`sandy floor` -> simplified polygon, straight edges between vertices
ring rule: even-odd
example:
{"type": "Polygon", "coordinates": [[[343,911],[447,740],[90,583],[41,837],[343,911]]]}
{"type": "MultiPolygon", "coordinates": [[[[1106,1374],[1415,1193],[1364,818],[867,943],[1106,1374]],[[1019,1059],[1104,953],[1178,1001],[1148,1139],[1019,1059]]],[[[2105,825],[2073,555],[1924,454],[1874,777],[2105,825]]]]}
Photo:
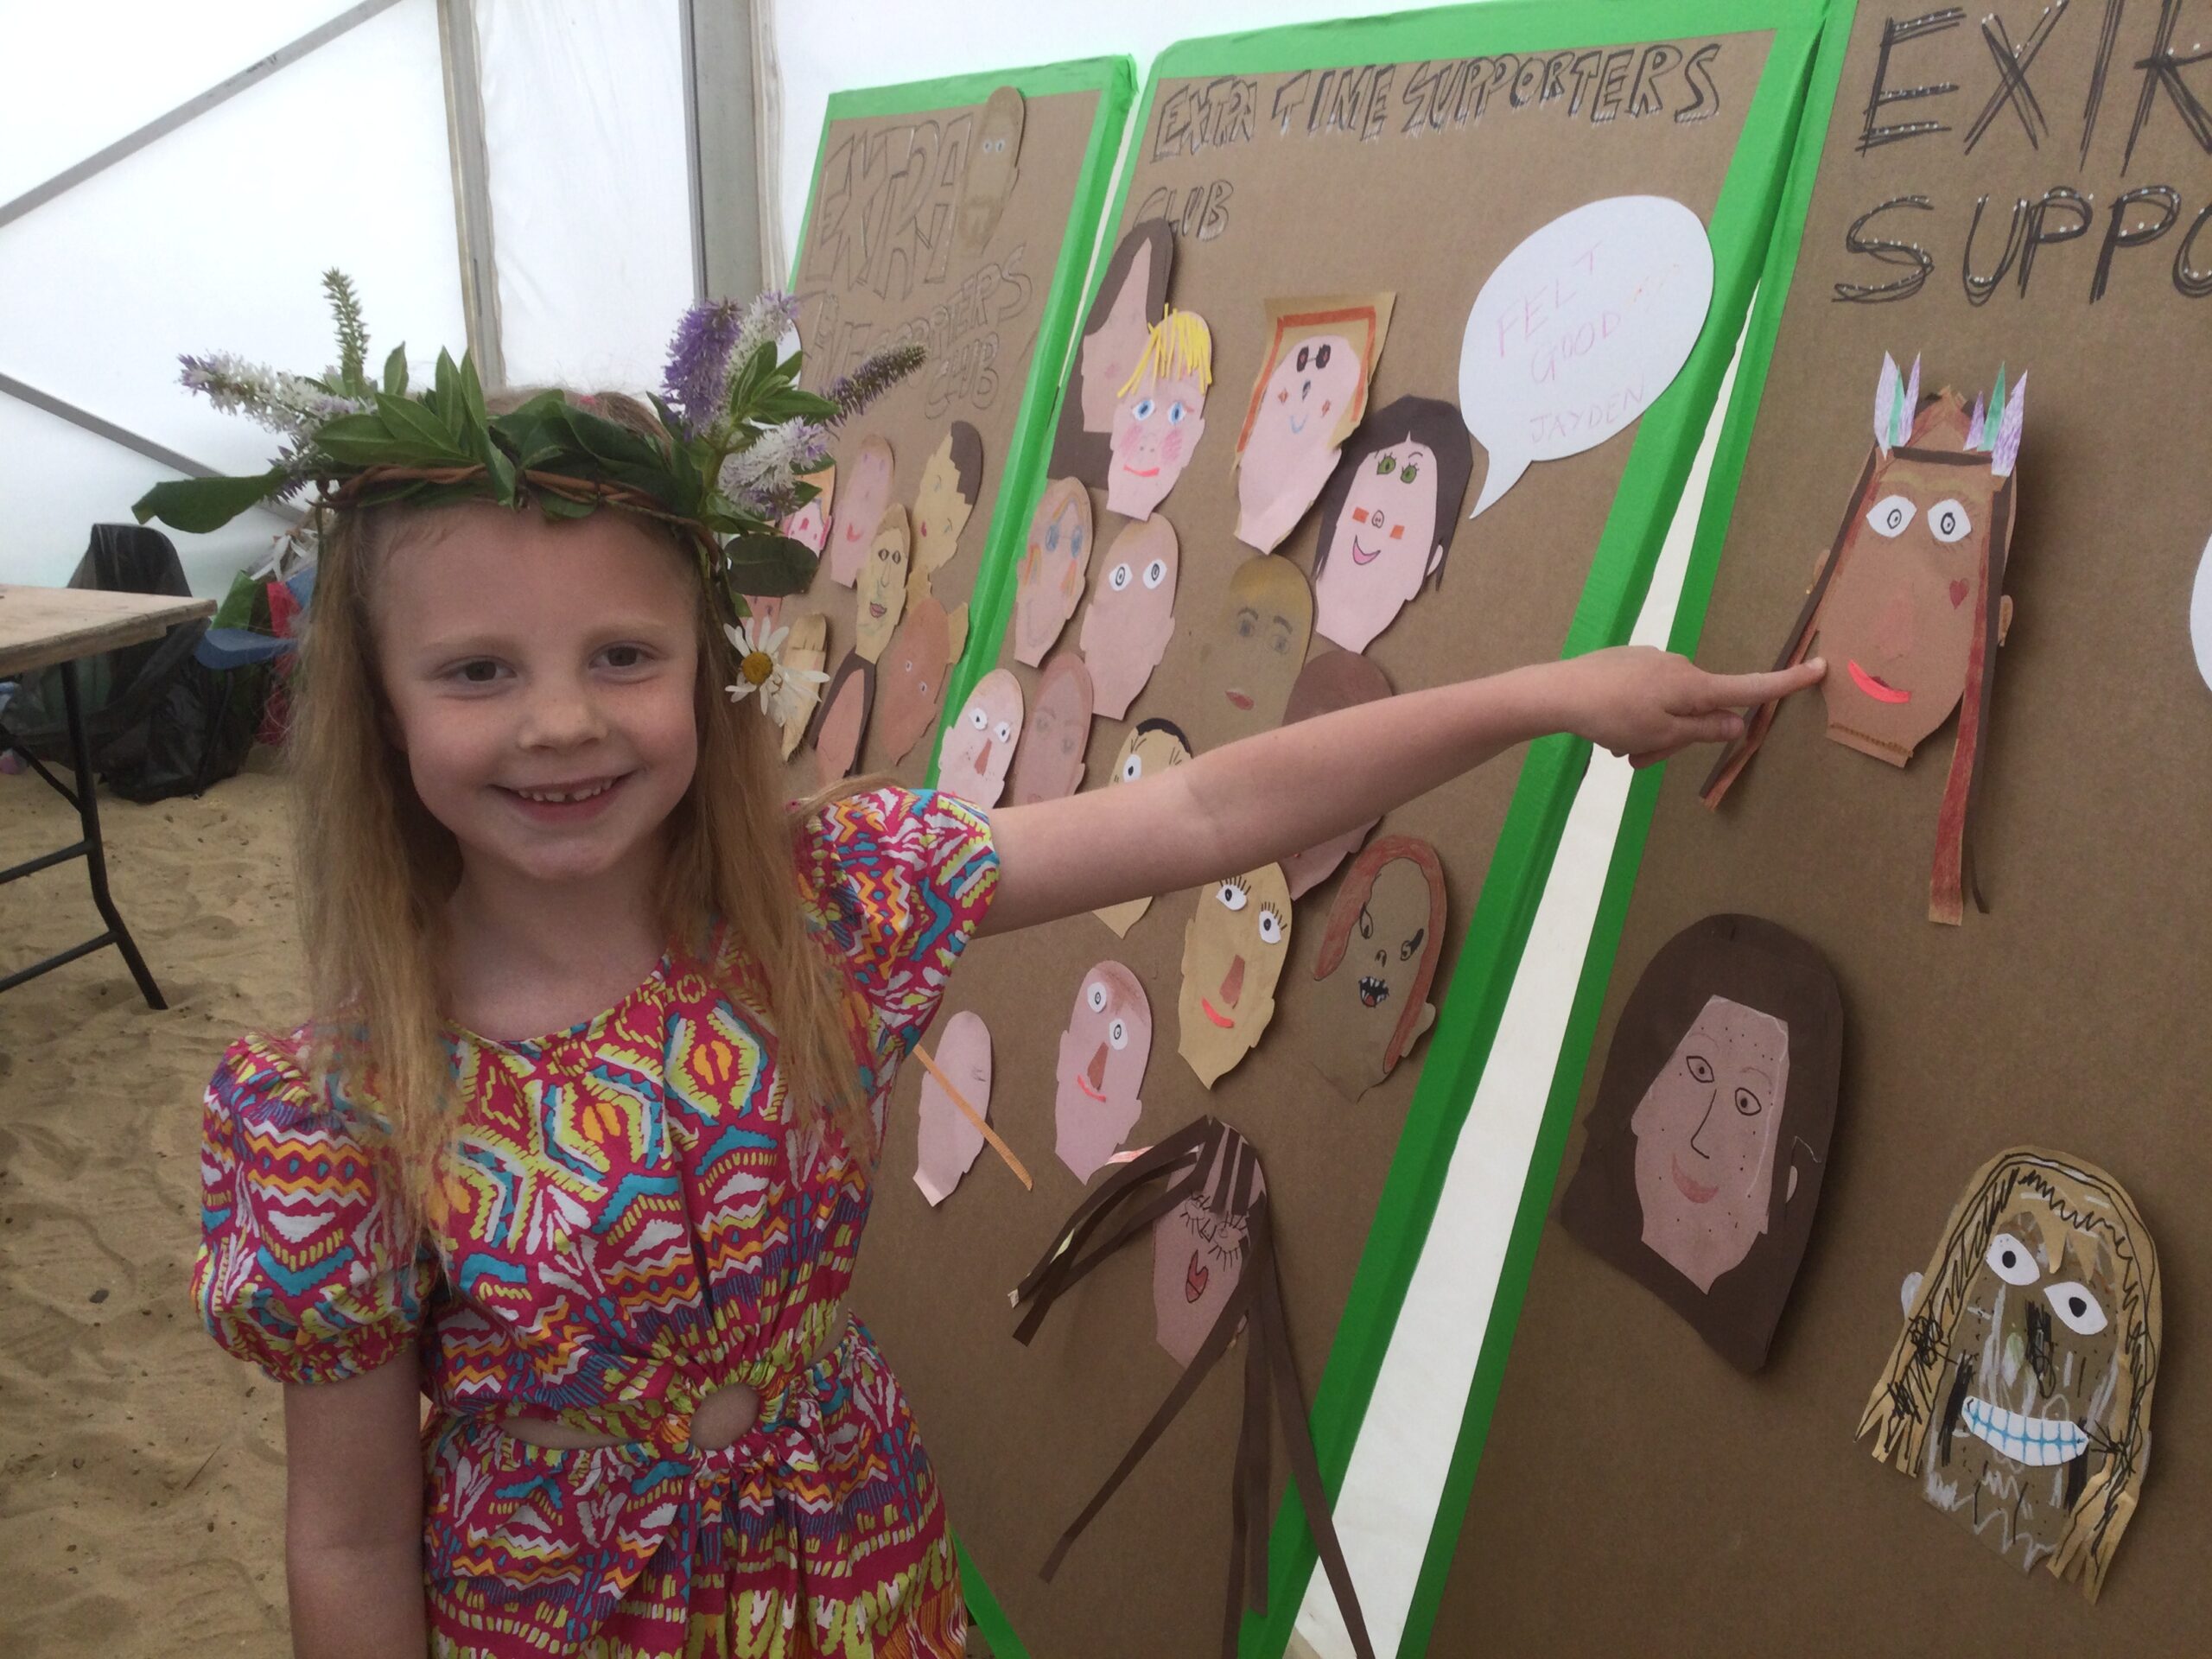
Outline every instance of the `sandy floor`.
{"type": "MultiPolygon", "coordinates": [[[[199,801],[101,804],[117,899],[171,1007],[149,1011],[113,950],[83,959],[0,996],[0,1655],[277,1656],[287,1652],[281,1548],[283,1469],[279,1390],[215,1348],[197,1325],[187,1280],[198,1230],[198,1139],[200,1093],[223,1046],[240,1028],[294,1018],[296,944],[290,927],[283,787],[267,753],[199,801]]],[[[79,862],[0,887],[0,975],[99,931],[79,862]]],[[[34,776],[0,777],[0,865],[75,839],[74,811],[34,776]]]]}

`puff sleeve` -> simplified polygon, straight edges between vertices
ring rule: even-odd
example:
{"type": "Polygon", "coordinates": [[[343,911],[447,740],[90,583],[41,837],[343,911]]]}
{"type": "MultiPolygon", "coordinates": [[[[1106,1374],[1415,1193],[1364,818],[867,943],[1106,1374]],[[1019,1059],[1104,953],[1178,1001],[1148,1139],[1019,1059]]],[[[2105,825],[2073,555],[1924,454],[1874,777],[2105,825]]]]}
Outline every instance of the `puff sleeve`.
{"type": "Polygon", "coordinates": [[[226,1051],[205,1096],[202,1145],[202,1235],[193,1272],[193,1289],[203,1321],[219,1345],[283,1382],[330,1382],[376,1369],[406,1351],[417,1339],[435,1259],[400,1247],[376,1186],[372,1160],[351,1126],[351,1113],[305,1077],[296,1046],[269,1038],[247,1038],[226,1051]]]}
{"type": "Polygon", "coordinates": [[[941,792],[888,788],[830,803],[810,821],[802,837],[801,857],[821,907],[821,921],[868,1008],[879,1053],[894,1062],[911,1051],[934,1014],[954,964],[987,914],[1000,873],[988,814],[970,804],[941,792]]]}

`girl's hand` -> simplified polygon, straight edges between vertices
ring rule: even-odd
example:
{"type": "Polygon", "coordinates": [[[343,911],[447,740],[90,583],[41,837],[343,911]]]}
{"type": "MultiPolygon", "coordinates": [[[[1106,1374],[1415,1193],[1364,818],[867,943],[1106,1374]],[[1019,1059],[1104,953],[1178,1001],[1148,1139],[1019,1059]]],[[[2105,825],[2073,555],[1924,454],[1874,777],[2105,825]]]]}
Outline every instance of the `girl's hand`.
{"type": "Polygon", "coordinates": [[[1694,743],[1732,741],[1745,731],[1743,711],[1819,683],[1826,670],[1818,658],[1780,671],[1732,675],[1710,674],[1684,657],[1647,646],[1630,645],[1596,652],[1559,664],[1567,688],[1562,714],[1567,729],[1641,767],[1659,762],[1694,743]]]}

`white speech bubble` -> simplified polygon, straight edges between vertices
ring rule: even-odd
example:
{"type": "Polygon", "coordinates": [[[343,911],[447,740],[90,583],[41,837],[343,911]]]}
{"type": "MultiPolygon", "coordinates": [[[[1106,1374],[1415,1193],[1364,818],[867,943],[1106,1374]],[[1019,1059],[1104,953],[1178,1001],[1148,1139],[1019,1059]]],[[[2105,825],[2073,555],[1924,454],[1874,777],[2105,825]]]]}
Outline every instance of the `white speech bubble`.
{"type": "Polygon", "coordinates": [[[1701,332],[1713,294],[1713,258],[1704,226],[1694,213],[1676,200],[1656,196],[1623,196],[1596,200],[1554,219],[1522,240],[1488,277],[1469,313],[1460,361],[1459,402],[1464,421],[1488,454],[1488,469],[1471,519],[1503,496],[1534,461],[1564,458],[1593,448],[1627,427],[1672,384],[1701,332]]]}
{"type": "Polygon", "coordinates": [[[2190,631],[2197,666],[2208,686],[2212,686],[2212,540],[2208,541],[2193,587],[2190,613],[2190,631]]]}

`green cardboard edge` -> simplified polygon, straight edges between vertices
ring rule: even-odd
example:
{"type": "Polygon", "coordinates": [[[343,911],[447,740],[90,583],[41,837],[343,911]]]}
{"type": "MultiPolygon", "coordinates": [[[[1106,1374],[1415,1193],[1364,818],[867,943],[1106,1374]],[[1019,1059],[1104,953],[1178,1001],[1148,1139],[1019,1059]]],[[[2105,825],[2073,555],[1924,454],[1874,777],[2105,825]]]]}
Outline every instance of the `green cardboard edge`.
{"type": "Polygon", "coordinates": [[[1011,85],[1027,99],[1093,91],[1099,96],[1058,254],[1047,283],[1018,416],[1006,454],[999,459],[962,658],[948,678],[943,708],[930,736],[926,782],[933,785],[943,728],[958,711],[995,656],[1011,601],[1014,568],[1029,513],[1005,512],[1009,504],[1026,504],[1029,477],[1042,467],[1058,410],[1058,385],[1096,241],[1106,191],[1135,92],[1134,60],[1122,54],[842,92],[828,99],[789,282],[797,291],[830,130],[838,121],[912,114],[978,105],[999,86],[1011,85]]]}
{"type": "MultiPolygon", "coordinates": [[[[1631,785],[1507,1249],[1465,1410],[1399,1650],[1402,1659],[1421,1654],[1430,1637],[1496,1404],[1583,1081],[1665,771],[1659,766],[1637,775],[1631,785]]],[[[1793,276],[1854,18],[1856,0],[1833,0],[1803,98],[1796,144],[1728,410],[1723,422],[1669,641],[1672,650],[1692,653],[1699,642],[1793,276]]]]}
{"type": "MultiPolygon", "coordinates": [[[[1773,43],[1711,220],[1716,282],[1707,327],[1673,386],[1643,415],[1560,653],[1565,658],[1626,640],[1741,329],[1769,244],[1825,9],[1821,0],[1491,0],[1487,3],[1241,33],[1178,42],[1160,54],[1149,71],[1135,133],[1147,131],[1162,80],[1230,73],[1255,75],[1325,67],[1630,44],[1655,40],[1770,31],[1773,43]]],[[[1324,1484],[1338,1489],[1440,1192],[1447,1162],[1485,1063],[1586,759],[1586,743],[1559,736],[1530,746],[1489,868],[1310,1414],[1324,1484]]],[[[1269,1615],[1243,1619],[1238,1649],[1245,1659],[1273,1659],[1285,1651],[1317,1553],[1295,1491],[1287,1493],[1270,1535],[1269,1615]]],[[[971,1557],[962,1556],[972,1612],[1001,1659],[1028,1659],[971,1557]]],[[[1014,557],[988,574],[997,582],[970,636],[989,639],[995,660],[1010,606],[1014,557]]],[[[1017,543],[1045,485],[1049,444],[1035,458],[1011,533],[1017,543]]],[[[1099,244],[1120,228],[1135,171],[1132,161],[1098,229],[1099,244]]],[[[1056,428],[1068,384],[1060,378],[1044,434],[1056,428]]],[[[1103,275],[1095,265],[1080,300],[1087,311],[1103,275]]]]}

